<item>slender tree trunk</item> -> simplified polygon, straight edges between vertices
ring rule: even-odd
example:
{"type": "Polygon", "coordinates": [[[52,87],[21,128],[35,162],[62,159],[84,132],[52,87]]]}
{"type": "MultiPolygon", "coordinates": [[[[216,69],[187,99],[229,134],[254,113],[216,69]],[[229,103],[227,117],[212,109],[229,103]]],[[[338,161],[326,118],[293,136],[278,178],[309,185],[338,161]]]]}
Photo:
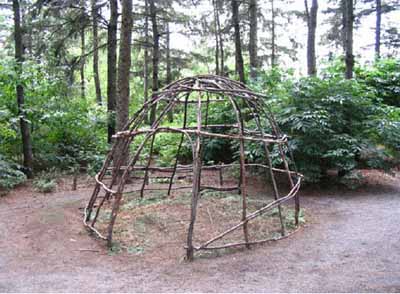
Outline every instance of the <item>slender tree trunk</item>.
{"type": "Polygon", "coordinates": [[[120,35],[120,41],[118,65],[118,91],[116,103],[117,112],[116,113],[116,127],[117,131],[122,131],[128,121],[129,113],[130,91],[129,81],[130,77],[131,57],[131,46],[132,24],[132,0],[122,0],[122,15],[120,35]]]}
{"type": "Polygon", "coordinates": [[[82,55],[80,62],[80,82],[81,92],[81,96],[84,100],[86,98],[85,93],[85,71],[84,73],[85,67],[85,56],[84,58],[85,52],[85,34],[84,27],[82,27],[81,30],[80,34],[81,42],[81,57],[82,55]]]}
{"type": "Polygon", "coordinates": [[[150,44],[149,33],[149,9],[148,0],[145,0],[145,23],[144,30],[145,36],[144,57],[144,102],[145,104],[148,100],[149,84],[149,48],[150,44]]]}
{"type": "Polygon", "coordinates": [[[376,59],[379,59],[380,58],[380,54],[381,36],[381,21],[382,9],[382,5],[381,0],[376,0],[376,20],[375,39],[375,55],[376,59]]]}
{"type": "MultiPolygon", "coordinates": [[[[158,82],[159,60],[159,35],[157,23],[157,13],[155,4],[155,0],[149,0],[150,8],[150,16],[152,24],[153,42],[153,55],[152,59],[153,67],[152,90],[153,96],[158,90],[158,86],[159,80],[158,82]]],[[[155,104],[154,104],[151,109],[149,122],[151,126],[155,120],[156,114],[157,105],[155,104]]]]}
{"type": "Polygon", "coordinates": [[[276,39],[275,28],[275,15],[274,0],[271,0],[271,67],[275,67],[276,65],[276,44],[275,37],[276,39]]]}
{"type": "MultiPolygon", "coordinates": [[[[24,107],[24,89],[22,84],[19,81],[16,87],[16,94],[18,109],[20,120],[20,128],[22,140],[23,154],[24,160],[23,164],[25,168],[26,175],[30,178],[32,177],[33,167],[33,156],[31,139],[29,125],[28,121],[26,119],[26,115],[24,107]]],[[[21,24],[20,9],[20,5],[19,0],[13,0],[14,26],[15,55],[15,57],[17,64],[17,70],[19,77],[22,73],[23,52],[22,33],[21,24]]]]}
{"type": "Polygon", "coordinates": [[[108,143],[111,143],[112,137],[115,133],[115,114],[116,106],[117,86],[116,82],[117,76],[117,32],[118,10],[118,0],[110,0],[110,18],[108,26],[108,30],[107,59],[107,95],[108,97],[107,102],[108,124],[108,143]]]}
{"type": "Polygon", "coordinates": [[[85,75],[84,71],[85,67],[85,62],[86,60],[84,56],[85,56],[85,24],[84,26],[83,20],[85,17],[85,0],[81,0],[81,6],[82,12],[80,36],[81,46],[81,51],[80,70],[80,76],[81,96],[84,100],[85,98],[85,75]]]}
{"type": "Polygon", "coordinates": [[[219,4],[218,4],[220,0],[214,0],[215,2],[216,8],[215,13],[216,11],[216,15],[217,35],[218,39],[220,54],[219,53],[220,59],[220,63],[219,70],[221,75],[224,76],[225,74],[224,54],[224,47],[223,42],[221,25],[220,20],[219,4]]]}
{"type": "Polygon", "coordinates": [[[250,0],[249,10],[250,18],[250,31],[249,46],[250,68],[250,75],[251,79],[255,80],[257,77],[258,64],[257,49],[257,15],[258,9],[257,4],[257,0],[250,0]]]}
{"type": "Polygon", "coordinates": [[[91,0],[92,21],[93,37],[93,68],[94,80],[96,96],[96,100],[99,105],[102,105],[101,89],[99,76],[98,61],[98,17],[97,0],[91,0]]]}
{"type": "Polygon", "coordinates": [[[212,1],[213,7],[214,18],[215,42],[215,74],[218,75],[220,74],[220,70],[219,67],[220,63],[219,58],[220,51],[219,44],[219,38],[218,34],[219,34],[218,30],[217,21],[217,10],[216,1],[214,0],[212,1]]]}
{"type": "Polygon", "coordinates": [[[232,3],[232,21],[234,28],[235,50],[236,72],[238,73],[240,82],[245,83],[244,66],[241,44],[240,30],[239,17],[239,7],[238,0],[232,0],[231,5],[232,3]]]}
{"type": "Polygon", "coordinates": [[[353,12],[354,14],[353,7],[353,0],[344,0],[344,16],[345,26],[344,30],[345,34],[345,49],[344,47],[345,55],[345,66],[346,64],[345,77],[347,79],[351,79],[353,76],[354,59],[353,52],[353,23],[354,17],[353,12]]]}
{"type": "Polygon", "coordinates": [[[316,33],[317,22],[318,0],[312,0],[311,10],[308,9],[308,0],[305,0],[305,5],[307,17],[308,34],[307,43],[307,71],[309,76],[315,76],[317,72],[316,65],[315,37],[316,33]]]}
{"type": "MultiPolygon", "coordinates": [[[[170,47],[170,35],[169,24],[167,21],[166,28],[166,83],[169,84],[172,82],[171,60],[170,47]]],[[[171,109],[168,113],[168,118],[169,122],[173,122],[173,109],[171,109]]]]}

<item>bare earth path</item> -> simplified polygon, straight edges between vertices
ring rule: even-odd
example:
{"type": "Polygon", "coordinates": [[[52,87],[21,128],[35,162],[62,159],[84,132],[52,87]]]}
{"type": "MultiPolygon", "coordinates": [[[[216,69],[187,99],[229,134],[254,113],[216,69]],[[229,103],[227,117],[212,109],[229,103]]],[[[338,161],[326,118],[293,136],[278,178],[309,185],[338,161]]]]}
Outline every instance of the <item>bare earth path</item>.
{"type": "Polygon", "coordinates": [[[87,202],[90,189],[42,195],[26,189],[19,189],[0,199],[0,292],[70,292],[145,291],[162,292],[313,292],[400,292],[400,182],[398,178],[388,178],[380,184],[371,184],[356,192],[304,192],[302,204],[310,217],[306,227],[292,237],[281,241],[211,259],[204,258],[188,264],[179,260],[145,260],[141,257],[125,253],[109,256],[101,244],[88,236],[82,226],[80,209],[87,202]]]}

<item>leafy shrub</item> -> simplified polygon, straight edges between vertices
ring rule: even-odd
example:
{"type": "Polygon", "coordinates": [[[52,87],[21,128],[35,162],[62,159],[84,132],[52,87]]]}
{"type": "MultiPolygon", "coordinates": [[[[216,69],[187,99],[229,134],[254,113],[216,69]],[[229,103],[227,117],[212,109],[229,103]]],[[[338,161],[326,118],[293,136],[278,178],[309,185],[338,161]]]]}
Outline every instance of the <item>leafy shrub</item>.
{"type": "Polygon", "coordinates": [[[21,171],[21,167],[18,165],[7,160],[2,156],[0,154],[0,190],[7,191],[22,183],[26,180],[26,178],[25,174],[21,171]]]}
{"type": "MultiPolygon", "coordinates": [[[[385,162],[384,157],[390,153],[387,146],[392,144],[383,138],[388,128],[379,130],[379,125],[383,116],[382,107],[376,104],[375,94],[370,88],[355,80],[332,79],[324,80],[316,78],[304,78],[299,81],[292,90],[290,99],[279,101],[278,120],[284,131],[292,136],[291,147],[294,153],[297,165],[309,181],[316,182],[326,175],[328,169],[337,169],[342,176],[359,166],[362,150],[368,150],[374,154],[373,159],[365,162],[374,168],[382,168],[385,162]],[[383,147],[379,151],[377,142],[383,147]]],[[[399,134],[394,134],[397,130],[393,129],[390,137],[397,142],[400,138],[399,134]]]]}
{"type": "MultiPolygon", "coordinates": [[[[181,138],[181,134],[171,133],[159,133],[156,137],[153,150],[155,155],[157,155],[159,163],[163,166],[170,166],[174,164],[176,158],[179,145],[181,138]]],[[[191,162],[192,156],[192,152],[190,144],[185,136],[183,141],[178,159],[180,163],[191,162]]]]}
{"type": "MultiPolygon", "coordinates": [[[[66,170],[72,165],[78,164],[91,170],[96,170],[107,149],[106,136],[107,117],[105,108],[94,104],[90,100],[86,100],[79,97],[75,97],[73,89],[69,88],[61,70],[56,68],[50,76],[51,71],[45,64],[40,64],[27,60],[24,64],[24,73],[21,77],[25,92],[25,109],[30,126],[34,157],[34,170],[45,170],[55,166],[66,170]]],[[[0,60],[0,141],[0,153],[12,158],[19,156],[22,152],[21,140],[19,130],[19,119],[15,95],[15,86],[18,80],[12,60],[0,60]]]]}
{"type": "Polygon", "coordinates": [[[378,98],[385,104],[392,106],[400,107],[400,59],[392,59],[382,59],[376,62],[376,63],[373,67],[363,68],[358,68],[356,72],[357,74],[357,78],[376,91],[376,97],[378,98]]]}
{"type": "Polygon", "coordinates": [[[46,173],[44,172],[38,175],[36,179],[33,182],[33,187],[34,187],[36,191],[43,193],[49,193],[54,191],[57,185],[57,181],[56,181],[54,173],[55,171],[53,168],[51,174],[50,172],[46,173]]]}
{"type": "Polygon", "coordinates": [[[344,185],[348,188],[354,190],[360,187],[364,184],[365,180],[364,177],[361,172],[357,171],[352,171],[340,178],[339,182],[344,185]]]}
{"type": "Polygon", "coordinates": [[[280,111],[278,118],[280,124],[284,131],[292,136],[291,148],[293,149],[298,167],[304,172],[308,180],[314,182],[319,181],[321,177],[330,168],[337,168],[341,170],[352,170],[356,165],[356,156],[360,147],[360,142],[354,137],[362,128],[362,118],[369,110],[365,106],[364,97],[355,96],[359,90],[353,88],[359,85],[354,85],[350,82],[342,80],[329,80],[325,81],[315,78],[301,79],[295,86],[292,92],[292,97],[285,101],[280,102],[280,111]]]}

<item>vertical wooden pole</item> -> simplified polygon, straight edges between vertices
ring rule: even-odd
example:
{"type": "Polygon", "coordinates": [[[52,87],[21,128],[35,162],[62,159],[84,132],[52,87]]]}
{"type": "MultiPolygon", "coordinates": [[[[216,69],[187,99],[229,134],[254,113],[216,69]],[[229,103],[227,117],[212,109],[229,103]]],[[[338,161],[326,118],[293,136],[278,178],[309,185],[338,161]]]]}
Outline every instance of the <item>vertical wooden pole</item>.
{"type": "MultiPolygon", "coordinates": [[[[182,134],[181,137],[177,152],[172,174],[169,183],[168,191],[167,195],[170,195],[173,183],[174,178],[175,176],[178,163],[178,157],[180,153],[181,148],[183,143],[184,138],[184,134],[182,134]]],[[[184,111],[183,125],[183,129],[185,129],[187,124],[187,108],[188,104],[187,102],[190,95],[188,93],[185,98],[184,111]]]]}
{"type": "MultiPolygon", "coordinates": [[[[201,177],[201,167],[202,163],[201,156],[201,140],[200,133],[197,133],[196,141],[195,146],[193,166],[193,181],[192,188],[191,211],[190,222],[188,231],[187,240],[187,248],[186,257],[188,261],[192,261],[194,256],[193,237],[193,233],[196,216],[197,205],[200,191],[201,177]]],[[[201,95],[199,92],[198,99],[197,127],[197,131],[200,132],[202,124],[201,105],[201,95]]],[[[197,88],[197,81],[195,86],[197,88]]]]}
{"type": "MultiPolygon", "coordinates": [[[[276,182],[273,170],[272,169],[272,162],[270,157],[270,153],[267,145],[264,142],[264,147],[266,155],[269,168],[269,173],[271,180],[272,185],[274,192],[274,199],[277,200],[280,198],[279,193],[279,191],[276,182]]],[[[281,226],[281,235],[284,236],[285,234],[285,226],[282,215],[282,210],[281,205],[278,205],[278,212],[280,220],[281,226]]]]}
{"type": "MultiPolygon", "coordinates": [[[[294,183],[290,172],[288,163],[286,159],[286,157],[283,151],[282,145],[279,144],[279,152],[285,168],[291,188],[295,187],[294,186],[294,183]]],[[[295,225],[297,226],[299,222],[299,209],[300,211],[299,198],[296,193],[295,202],[295,225]]]]}
{"type": "Polygon", "coordinates": [[[220,186],[222,187],[223,185],[223,164],[224,163],[220,162],[219,175],[220,186]]]}
{"type": "MultiPolygon", "coordinates": [[[[247,189],[246,176],[245,155],[245,151],[244,140],[240,138],[240,150],[239,148],[240,156],[240,181],[239,190],[242,197],[242,221],[245,221],[247,217],[247,189]]],[[[241,136],[244,136],[244,123],[242,115],[239,106],[233,97],[229,97],[230,100],[235,110],[239,127],[239,132],[241,136]]],[[[249,242],[247,220],[243,225],[243,229],[244,239],[246,244],[246,248],[250,248],[249,242]]]]}
{"type": "MultiPolygon", "coordinates": [[[[241,182],[240,180],[241,185],[240,187],[242,198],[242,221],[246,220],[247,216],[247,192],[246,179],[245,158],[245,154],[244,141],[242,138],[240,141],[240,166],[241,182]]],[[[248,244],[249,240],[248,233],[247,223],[246,221],[243,225],[243,229],[244,237],[246,244],[246,248],[250,248],[250,245],[248,244]]],[[[243,126],[241,122],[241,133],[243,136],[243,126]]]]}
{"type": "Polygon", "coordinates": [[[148,175],[149,171],[149,167],[151,163],[153,150],[154,148],[154,143],[156,135],[156,132],[152,138],[150,145],[149,155],[145,171],[145,173],[141,189],[140,193],[140,197],[142,200],[144,191],[146,185],[150,184],[149,183],[148,175]]]}

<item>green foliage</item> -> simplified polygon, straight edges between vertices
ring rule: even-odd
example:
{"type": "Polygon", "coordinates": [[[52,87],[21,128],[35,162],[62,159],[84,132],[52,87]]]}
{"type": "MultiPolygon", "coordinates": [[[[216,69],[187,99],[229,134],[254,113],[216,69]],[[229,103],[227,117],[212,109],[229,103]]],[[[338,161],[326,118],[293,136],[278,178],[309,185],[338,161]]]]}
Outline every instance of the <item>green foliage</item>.
{"type": "Polygon", "coordinates": [[[0,190],[7,191],[13,188],[17,185],[23,183],[26,179],[26,178],[25,174],[21,171],[21,167],[18,165],[5,159],[1,154],[0,156],[0,190]]]}
{"type": "Polygon", "coordinates": [[[47,172],[43,172],[38,175],[33,182],[33,187],[34,187],[36,191],[43,193],[50,193],[54,191],[57,185],[57,182],[55,178],[56,171],[54,168],[50,170],[52,171],[47,172]]]}
{"type": "Polygon", "coordinates": [[[347,174],[340,178],[340,183],[344,185],[348,188],[354,190],[362,186],[364,178],[361,172],[357,171],[353,171],[348,173],[347,174]]]}
{"type": "MultiPolygon", "coordinates": [[[[294,154],[297,167],[306,177],[308,182],[318,182],[326,176],[328,170],[337,170],[341,176],[346,176],[340,181],[348,186],[353,186],[357,179],[352,171],[357,168],[375,168],[388,170],[398,161],[400,148],[400,107],[387,105],[390,97],[395,97],[399,84],[397,80],[398,75],[397,66],[399,61],[389,60],[383,60],[372,67],[357,67],[357,79],[349,80],[343,79],[343,62],[338,59],[328,64],[321,74],[323,78],[311,77],[295,79],[290,71],[286,72],[276,68],[261,74],[259,79],[251,86],[260,92],[266,93],[268,97],[267,103],[274,113],[283,132],[290,136],[289,145],[294,154]],[[381,76],[382,80],[377,84],[377,76],[381,76]]],[[[246,152],[247,160],[261,162],[265,160],[262,144],[254,143],[246,143],[246,152]]],[[[270,149],[273,165],[282,166],[278,148],[275,146],[270,149]]],[[[265,132],[270,130],[265,126],[265,132]]],[[[287,147],[284,151],[288,154],[287,147]]]]}
{"type": "Polygon", "coordinates": [[[47,181],[47,180],[38,179],[33,182],[33,185],[36,191],[43,193],[50,193],[54,191],[57,185],[56,181],[54,180],[47,181]]]}
{"type": "Polygon", "coordinates": [[[376,62],[376,63],[373,67],[363,68],[359,68],[357,71],[357,75],[360,80],[364,81],[364,83],[372,88],[376,91],[376,97],[382,101],[385,104],[393,106],[400,107],[400,60],[396,59],[383,59],[376,62]]]}
{"type": "Polygon", "coordinates": [[[329,79],[311,78],[303,78],[296,82],[290,92],[290,98],[277,101],[275,107],[278,113],[278,122],[285,132],[291,136],[290,146],[293,150],[297,165],[308,181],[317,182],[323,178],[329,169],[338,170],[340,174],[345,174],[358,167],[364,165],[374,168],[385,168],[389,156],[394,154],[400,137],[398,127],[399,123],[397,110],[391,109],[378,103],[375,90],[362,81],[354,80],[345,80],[339,77],[334,77],[329,79]],[[370,154],[363,162],[362,154],[370,154]],[[387,112],[394,112],[391,118],[387,116],[387,112]]]}
{"type": "Polygon", "coordinates": [[[299,169],[304,172],[308,180],[314,182],[319,181],[321,177],[329,169],[334,168],[347,171],[356,167],[356,157],[360,149],[363,127],[364,117],[368,115],[371,110],[365,102],[366,98],[361,96],[358,84],[343,80],[322,80],[315,78],[307,78],[299,81],[294,88],[290,99],[280,101],[280,111],[278,121],[283,129],[292,136],[291,145],[299,169]]]}
{"type": "MultiPolygon", "coordinates": [[[[169,166],[173,165],[176,159],[180,141],[182,136],[181,134],[173,133],[159,133],[156,137],[154,144],[154,148],[153,150],[155,155],[157,155],[159,163],[163,166],[169,166]]],[[[185,136],[183,140],[180,152],[178,158],[179,162],[191,162],[192,156],[192,152],[190,144],[185,136]]]]}
{"type": "MultiPolygon", "coordinates": [[[[309,182],[318,182],[326,175],[328,170],[337,170],[343,175],[342,182],[353,182],[353,170],[357,168],[389,168],[398,161],[400,149],[400,62],[394,59],[384,59],[369,67],[357,66],[354,80],[343,80],[343,60],[337,59],[327,65],[320,78],[295,78],[292,70],[283,71],[277,67],[259,74],[258,78],[249,85],[253,90],[268,94],[266,102],[275,115],[282,130],[290,136],[289,143],[299,169],[309,182]]],[[[3,158],[21,161],[22,148],[19,127],[19,118],[15,95],[15,87],[18,82],[24,85],[26,103],[24,107],[30,125],[36,171],[47,170],[55,166],[62,170],[83,169],[92,174],[99,170],[105,156],[108,146],[106,142],[107,118],[105,107],[96,105],[93,98],[93,85],[87,82],[87,101],[79,96],[79,89],[67,83],[62,68],[51,64],[33,62],[28,59],[23,65],[23,75],[19,78],[15,71],[15,65],[11,59],[3,58],[0,62],[0,146],[1,179],[0,187],[7,190],[26,179],[17,165],[11,164],[3,158]]],[[[233,162],[238,159],[239,144],[228,140],[213,138],[203,138],[203,153],[205,163],[233,162]]],[[[158,133],[154,142],[153,159],[163,166],[174,164],[182,134],[158,133]]],[[[207,124],[232,124],[238,121],[230,103],[213,103],[201,113],[208,113],[207,124]]],[[[246,142],[246,161],[251,162],[265,162],[263,144],[255,142],[246,142]]],[[[190,163],[192,156],[190,141],[185,137],[178,158],[180,163],[190,163]]],[[[55,180],[39,178],[34,185],[42,191],[55,189],[55,180]]],[[[183,107],[174,110],[174,123],[163,122],[165,126],[183,126],[183,107]]],[[[132,79],[132,97],[142,97],[141,78],[132,79]]],[[[248,129],[256,129],[245,104],[239,104],[248,129]]],[[[273,145],[270,149],[273,165],[282,166],[278,148],[273,145]]],[[[187,122],[189,126],[195,125],[197,114],[195,107],[189,107],[187,122]]],[[[150,149],[150,140],[145,146],[140,159],[141,163],[146,162],[150,149]]],[[[130,106],[131,112],[140,107],[142,100],[134,98],[130,106]]],[[[138,136],[130,147],[134,149],[143,141],[143,136],[138,136]]],[[[216,127],[210,132],[227,133],[232,131],[216,127]]],[[[264,132],[271,133],[270,127],[264,122],[264,132]]],[[[102,65],[103,79],[106,68],[102,65]]],[[[283,151],[288,152],[286,146],[283,151]]]]}
{"type": "MultiPolygon", "coordinates": [[[[284,218],[285,227],[289,229],[294,229],[296,228],[295,219],[295,210],[293,209],[285,209],[284,211],[286,214],[284,218]]],[[[300,209],[299,214],[299,224],[302,225],[306,223],[306,221],[304,211],[303,209],[300,209]]]]}
{"type": "Polygon", "coordinates": [[[85,167],[90,171],[98,169],[103,159],[106,148],[106,114],[105,109],[79,97],[74,97],[74,89],[69,88],[65,81],[65,77],[61,75],[63,69],[59,68],[58,74],[52,73],[50,76],[50,69],[44,64],[39,64],[28,60],[23,64],[24,73],[19,81],[14,69],[13,61],[5,59],[0,62],[0,112],[0,152],[10,158],[17,158],[22,152],[21,140],[19,132],[19,119],[15,95],[15,87],[18,81],[24,85],[25,99],[25,111],[31,127],[31,133],[33,148],[35,170],[41,170],[56,166],[62,169],[68,169],[72,166],[79,165],[85,167]]]}

